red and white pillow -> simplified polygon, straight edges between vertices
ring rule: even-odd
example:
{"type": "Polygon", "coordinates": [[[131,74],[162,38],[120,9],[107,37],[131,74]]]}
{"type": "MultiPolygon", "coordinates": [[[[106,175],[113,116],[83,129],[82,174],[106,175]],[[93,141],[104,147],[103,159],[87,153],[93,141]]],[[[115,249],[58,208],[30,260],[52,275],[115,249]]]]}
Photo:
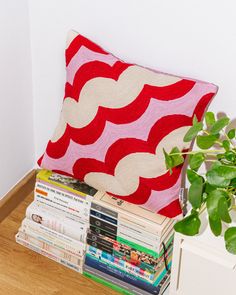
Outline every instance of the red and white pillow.
{"type": "Polygon", "coordinates": [[[169,217],[173,217],[180,214],[179,193],[181,182],[181,173],[182,167],[174,168],[172,176],[166,171],[163,148],[168,152],[176,145],[181,150],[190,148],[190,143],[183,143],[183,137],[191,124],[194,114],[201,119],[209,103],[217,91],[217,86],[212,84],[154,71],[137,65],[124,62],[114,56],[83,36],[73,31],[69,33],[66,57],[67,79],[65,89],[65,95],[59,122],[53,137],[49,142],[45,152],[38,162],[42,168],[73,176],[96,188],[126,201],[140,205],[152,211],[169,217]]]}

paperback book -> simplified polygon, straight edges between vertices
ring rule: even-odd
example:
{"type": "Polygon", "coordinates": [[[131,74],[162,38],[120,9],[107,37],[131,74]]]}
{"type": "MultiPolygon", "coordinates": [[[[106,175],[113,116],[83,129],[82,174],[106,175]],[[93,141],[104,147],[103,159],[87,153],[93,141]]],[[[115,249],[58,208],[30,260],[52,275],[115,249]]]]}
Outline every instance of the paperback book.
{"type": "Polygon", "coordinates": [[[73,264],[65,259],[63,259],[47,251],[40,249],[42,248],[37,247],[31,243],[28,242],[20,238],[19,237],[18,233],[15,238],[16,238],[16,242],[27,248],[36,252],[52,260],[78,272],[81,273],[83,272],[83,269],[79,266],[73,264]]]}
{"type": "Polygon", "coordinates": [[[47,243],[48,244],[53,246],[67,251],[75,255],[83,256],[85,252],[86,244],[76,240],[54,231],[30,220],[25,218],[22,223],[21,227],[21,231],[29,233],[33,237],[47,243]]]}
{"type": "Polygon", "coordinates": [[[124,201],[108,195],[107,193],[102,195],[95,195],[92,201],[93,206],[94,210],[96,207],[98,211],[102,212],[103,208],[109,209],[109,210],[114,212],[112,216],[115,216],[115,212],[118,220],[126,221],[134,225],[134,227],[138,228],[159,236],[161,238],[168,224],[173,223],[171,219],[155,213],[151,212],[148,210],[141,207],[124,201]]]}
{"type": "Polygon", "coordinates": [[[84,256],[79,256],[73,255],[67,251],[63,250],[48,244],[44,242],[37,239],[30,235],[30,233],[25,232],[21,231],[21,229],[20,227],[18,234],[18,238],[23,240],[41,249],[42,250],[46,251],[58,257],[58,258],[65,259],[69,262],[82,268],[83,266],[83,262],[84,256]]]}
{"type": "Polygon", "coordinates": [[[71,214],[62,211],[57,209],[48,207],[48,206],[38,202],[34,201],[27,207],[26,212],[26,218],[53,230],[57,232],[65,235],[74,239],[82,242],[86,242],[86,238],[88,229],[88,223],[77,218],[77,220],[71,216],[71,214]]]}

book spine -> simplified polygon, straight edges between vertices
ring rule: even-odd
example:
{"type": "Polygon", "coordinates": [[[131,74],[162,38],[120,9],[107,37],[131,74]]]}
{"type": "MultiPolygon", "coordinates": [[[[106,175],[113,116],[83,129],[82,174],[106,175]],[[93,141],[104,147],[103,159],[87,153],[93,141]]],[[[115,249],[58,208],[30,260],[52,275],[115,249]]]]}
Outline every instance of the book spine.
{"type": "Polygon", "coordinates": [[[88,277],[94,279],[95,279],[95,277],[100,279],[102,281],[98,281],[103,284],[105,283],[102,280],[105,280],[105,282],[108,282],[112,285],[107,285],[113,289],[113,286],[123,289],[118,291],[122,293],[122,294],[126,294],[145,295],[150,295],[150,293],[146,292],[145,291],[134,286],[118,279],[102,272],[96,269],[90,267],[86,265],[84,265],[84,270],[83,274],[88,277]]]}
{"type": "MultiPolygon", "coordinates": [[[[123,229],[113,223],[113,224],[109,223],[107,220],[105,221],[100,218],[92,216],[90,216],[90,225],[98,227],[105,231],[117,236],[116,237],[115,240],[119,241],[121,243],[129,245],[136,249],[144,252],[153,256],[154,257],[158,257],[162,247],[161,241],[154,241],[149,239],[144,236],[135,235],[135,234],[125,229],[123,229]]],[[[110,236],[106,234],[103,236],[107,237],[110,236]]]]}
{"type": "MultiPolygon", "coordinates": [[[[91,215],[102,220],[106,222],[108,222],[117,226],[117,235],[127,238],[129,236],[136,240],[140,243],[147,242],[145,243],[150,245],[148,246],[156,245],[160,244],[160,237],[156,235],[149,234],[146,232],[141,232],[141,233],[135,228],[134,228],[132,224],[128,224],[123,222],[118,219],[118,213],[116,217],[114,212],[110,211],[112,210],[107,210],[103,207],[92,203],[91,206],[90,215],[91,215]],[[103,211],[98,211],[98,209],[102,210],[103,211]],[[126,233],[128,235],[125,237],[126,233]]],[[[156,246],[156,247],[157,248],[152,250],[157,250],[159,246],[156,246]]]]}
{"type": "Polygon", "coordinates": [[[44,203],[45,204],[49,204],[54,206],[59,209],[61,208],[68,212],[72,213],[77,216],[86,221],[90,220],[89,219],[90,207],[90,203],[86,201],[86,202],[68,194],[59,190],[57,190],[51,187],[38,182],[36,182],[36,184],[34,192],[34,199],[44,203]]]}
{"type": "MultiPolygon", "coordinates": [[[[115,257],[124,259],[125,256],[125,260],[140,267],[145,270],[152,272],[158,270],[160,263],[163,262],[163,255],[160,255],[156,258],[151,255],[141,251],[135,249],[106,237],[106,239],[102,238],[98,235],[96,235],[90,232],[87,237],[87,244],[101,250],[113,255],[115,257]]],[[[171,249],[172,250],[173,243],[169,243],[166,247],[167,255],[171,249]]]]}
{"type": "Polygon", "coordinates": [[[90,225],[101,228],[102,229],[105,231],[109,232],[115,235],[117,235],[117,228],[116,226],[102,220],[94,217],[95,216],[90,216],[89,220],[90,224],[90,225]]]}
{"type": "Polygon", "coordinates": [[[128,246],[134,249],[150,255],[154,257],[155,258],[159,257],[159,254],[155,251],[141,245],[125,239],[121,237],[117,236],[117,240],[113,240],[107,237],[100,237],[97,235],[90,233],[88,233],[87,236],[87,243],[90,244],[90,241],[94,241],[98,243],[107,247],[116,249],[119,248],[123,247],[128,246]]]}
{"type": "Polygon", "coordinates": [[[52,260],[78,272],[80,273],[84,272],[83,271],[82,267],[73,264],[65,259],[63,259],[47,251],[40,249],[42,248],[37,247],[30,243],[18,237],[20,236],[16,235],[16,242],[26,247],[31,250],[44,256],[52,260]]]}
{"type": "MultiPolygon", "coordinates": [[[[117,220],[117,226],[122,228],[122,226],[124,230],[129,230],[135,233],[145,237],[151,240],[154,240],[159,241],[162,236],[162,230],[158,230],[157,227],[158,226],[147,224],[142,220],[141,222],[140,218],[135,218],[134,214],[130,216],[127,214],[115,211],[111,209],[101,205],[100,202],[98,204],[98,200],[93,200],[91,206],[91,210],[96,211],[99,213],[93,212],[93,215],[98,217],[100,212],[100,216],[104,215],[107,216],[102,218],[107,218],[108,223],[110,217],[117,220]]],[[[173,228],[173,222],[169,222],[171,223],[173,228]]]]}
{"type": "Polygon", "coordinates": [[[124,201],[108,195],[109,194],[104,194],[103,196],[93,199],[92,203],[96,204],[101,207],[101,209],[105,208],[118,213],[118,219],[131,224],[136,228],[144,230],[147,232],[160,236],[162,236],[162,232],[165,228],[167,224],[171,222],[170,218],[160,217],[154,213],[140,207],[140,206],[136,207],[124,201]]]}
{"type": "Polygon", "coordinates": [[[45,242],[56,247],[63,249],[75,255],[83,255],[85,250],[85,244],[81,242],[75,240],[45,227],[30,220],[26,219],[24,219],[21,226],[21,229],[23,232],[32,233],[32,235],[40,240],[45,242]]]}
{"type": "Polygon", "coordinates": [[[109,259],[112,261],[121,265],[123,265],[124,261],[128,263],[133,266],[133,270],[141,275],[143,275],[148,278],[148,279],[153,280],[154,278],[151,274],[157,275],[156,274],[164,264],[166,258],[166,260],[170,258],[172,254],[173,250],[173,246],[168,248],[164,258],[162,255],[159,259],[155,259],[155,260],[150,257],[139,252],[137,253],[133,251],[131,253],[129,252],[122,253],[113,250],[113,252],[109,254],[106,250],[102,250],[98,248],[96,248],[90,245],[87,245],[87,253],[91,253],[93,255],[100,257],[105,257],[105,259],[109,259]]]}
{"type": "Polygon", "coordinates": [[[99,218],[112,224],[116,225],[118,224],[118,220],[102,213],[98,211],[96,211],[92,209],[90,211],[90,215],[94,216],[95,217],[99,218]]]}
{"type": "Polygon", "coordinates": [[[53,186],[61,190],[65,191],[80,197],[81,198],[92,198],[96,195],[97,196],[102,196],[104,193],[99,192],[94,188],[86,184],[82,181],[77,180],[72,177],[68,177],[48,170],[44,169],[40,170],[35,179],[39,182],[45,183],[51,186],[53,186]]]}
{"type": "MultiPolygon", "coordinates": [[[[129,295],[133,295],[137,293],[131,293],[117,284],[115,285],[111,282],[108,280],[103,280],[105,279],[101,276],[98,276],[94,275],[89,272],[83,272],[83,275],[90,279],[114,290],[120,293],[121,294],[129,295]]],[[[141,292],[140,294],[142,294],[141,292]]]]}
{"type": "MultiPolygon", "coordinates": [[[[143,280],[142,280],[136,276],[134,276],[130,274],[128,274],[121,270],[113,266],[113,267],[110,266],[104,262],[100,261],[96,258],[90,255],[86,254],[85,263],[86,265],[99,270],[100,271],[119,279],[127,283],[131,284],[152,294],[159,294],[160,288],[143,280]]],[[[166,270],[164,270],[160,277],[161,280],[165,275],[166,274],[166,270]]]]}
{"type": "Polygon", "coordinates": [[[144,270],[122,259],[117,258],[112,255],[107,253],[103,251],[90,246],[87,246],[87,252],[85,253],[88,253],[97,258],[103,261],[115,266],[120,269],[124,270],[126,272],[134,275],[146,280],[151,283],[154,281],[155,274],[144,270]]]}
{"type": "Polygon", "coordinates": [[[86,241],[86,237],[88,228],[88,224],[86,222],[78,221],[68,218],[62,211],[59,215],[57,211],[50,209],[49,211],[46,206],[40,205],[40,203],[34,201],[34,202],[30,204],[26,210],[26,218],[39,223],[46,227],[79,241],[84,242],[86,241]]]}
{"type": "Polygon", "coordinates": [[[87,240],[87,244],[91,246],[100,250],[105,251],[105,252],[111,254],[112,256],[114,252],[112,248],[106,246],[95,241],[88,239],[87,240]]]}
{"type": "Polygon", "coordinates": [[[60,258],[65,259],[70,262],[81,267],[83,266],[83,260],[82,256],[80,257],[73,255],[68,252],[64,250],[59,249],[53,246],[39,240],[35,238],[29,234],[28,233],[19,231],[18,234],[19,238],[20,238],[32,244],[37,247],[41,248],[41,249],[51,253],[55,255],[60,258]]]}
{"type": "Polygon", "coordinates": [[[100,228],[92,225],[90,225],[90,227],[89,231],[94,234],[101,235],[105,237],[108,237],[114,240],[115,240],[117,239],[117,235],[115,235],[100,228]]]}

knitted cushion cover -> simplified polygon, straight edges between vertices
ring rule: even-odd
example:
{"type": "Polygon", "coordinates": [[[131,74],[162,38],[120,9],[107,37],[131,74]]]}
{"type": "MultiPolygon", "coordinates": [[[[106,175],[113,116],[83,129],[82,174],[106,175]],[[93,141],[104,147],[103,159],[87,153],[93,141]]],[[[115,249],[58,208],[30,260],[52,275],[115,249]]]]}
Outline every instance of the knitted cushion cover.
{"type": "Polygon", "coordinates": [[[181,167],[174,168],[171,175],[166,171],[163,148],[168,152],[176,145],[181,150],[190,148],[190,143],[183,142],[183,138],[192,123],[194,114],[201,119],[209,103],[217,91],[217,86],[204,82],[168,74],[148,69],[144,67],[124,62],[78,33],[71,31],[68,36],[66,54],[66,63],[67,79],[65,87],[65,95],[58,125],[51,140],[49,141],[45,152],[38,162],[41,167],[74,177],[85,182],[99,190],[105,191],[114,196],[123,200],[140,205],[147,209],[169,217],[175,217],[181,213],[179,194],[181,183],[181,167]]]}

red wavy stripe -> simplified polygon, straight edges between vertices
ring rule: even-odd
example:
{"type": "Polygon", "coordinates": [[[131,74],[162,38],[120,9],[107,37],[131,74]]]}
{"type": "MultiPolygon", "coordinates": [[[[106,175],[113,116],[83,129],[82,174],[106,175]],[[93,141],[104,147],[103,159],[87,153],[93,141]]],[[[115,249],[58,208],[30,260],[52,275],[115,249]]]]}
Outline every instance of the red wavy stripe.
{"type": "Polygon", "coordinates": [[[74,98],[77,102],[79,99],[80,93],[84,85],[90,80],[96,78],[108,78],[112,79],[116,81],[120,78],[119,77],[131,64],[126,63],[119,61],[118,61],[112,66],[100,61],[91,61],[81,66],[74,76],[73,84],[71,86],[71,84],[67,82],[66,84],[65,93],[65,98],[68,97],[74,98]]]}
{"type": "Polygon", "coordinates": [[[61,138],[57,142],[53,142],[49,141],[47,148],[48,155],[54,158],[58,158],[62,157],[65,153],[68,147],[70,139],[77,143],[86,145],[91,144],[97,140],[103,132],[106,122],[109,121],[115,124],[123,124],[132,122],[136,120],[144,113],[150,102],[150,99],[153,98],[167,100],[172,99],[176,99],[185,94],[193,87],[193,81],[183,80],[172,85],[164,87],[156,87],[154,92],[149,90],[149,85],[145,85],[145,86],[135,101],[134,101],[125,107],[118,109],[111,109],[100,107],[94,119],[86,126],[82,128],[73,128],[67,124],[66,130],[61,138]],[[175,94],[171,99],[171,93],[175,94]]]}
{"type": "Polygon", "coordinates": [[[173,218],[181,214],[182,214],[182,210],[179,202],[179,199],[174,200],[172,203],[171,203],[157,212],[158,214],[171,218],[173,218]]]}
{"type": "Polygon", "coordinates": [[[73,172],[76,178],[83,179],[87,173],[96,171],[106,173],[113,175],[116,167],[119,161],[128,155],[135,153],[149,153],[154,154],[157,146],[161,140],[171,132],[176,129],[185,126],[191,125],[192,118],[182,115],[173,115],[169,116],[166,116],[157,121],[154,126],[150,132],[148,139],[145,141],[138,139],[134,138],[130,138],[120,139],[110,146],[107,152],[104,163],[100,161],[93,159],[80,159],[76,161],[73,168],[73,172]]]}
{"type": "MultiPolygon", "coordinates": [[[[80,93],[84,85],[90,80],[96,78],[108,78],[117,81],[122,73],[130,66],[132,66],[132,64],[125,63],[120,61],[118,61],[112,66],[100,61],[92,61],[82,65],[76,73],[72,85],[67,82],[65,90],[65,97],[71,97],[78,101],[79,99],[80,93]]],[[[169,100],[176,99],[183,96],[191,90],[196,83],[195,81],[184,79],[171,85],[159,87],[145,84],[143,88],[139,95],[149,97],[154,97],[160,100],[169,100]]]]}
{"type": "Polygon", "coordinates": [[[195,113],[199,121],[201,121],[203,118],[205,112],[206,112],[209,105],[211,101],[216,94],[217,93],[207,93],[209,94],[204,95],[198,103],[196,107],[195,106],[194,115],[195,113]]]}
{"type": "Polygon", "coordinates": [[[105,51],[99,46],[85,37],[81,35],[78,35],[78,36],[74,38],[68,47],[65,52],[66,60],[66,66],[67,66],[73,57],[80,48],[82,46],[84,46],[93,51],[103,54],[109,54],[109,53],[105,51]]]}

